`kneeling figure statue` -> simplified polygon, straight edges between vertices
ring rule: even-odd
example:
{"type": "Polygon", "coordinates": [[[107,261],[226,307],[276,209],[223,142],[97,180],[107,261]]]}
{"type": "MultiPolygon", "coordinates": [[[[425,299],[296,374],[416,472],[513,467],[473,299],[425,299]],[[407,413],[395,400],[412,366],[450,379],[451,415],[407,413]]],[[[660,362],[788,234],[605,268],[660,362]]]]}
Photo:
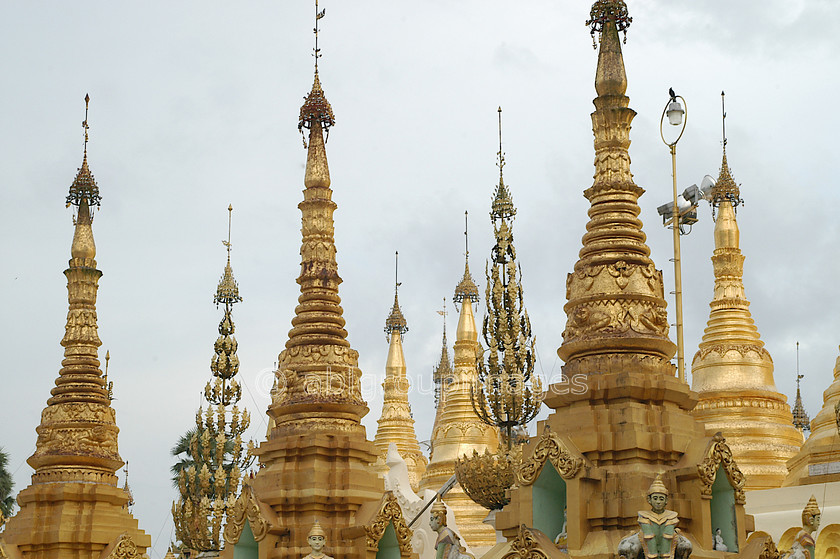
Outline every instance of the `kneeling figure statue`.
{"type": "Polygon", "coordinates": [[[447,509],[439,496],[431,509],[430,522],[431,529],[438,534],[435,545],[436,555],[436,559],[474,559],[471,555],[464,553],[465,549],[461,546],[459,535],[446,525],[446,521],[447,509]]]}
{"type": "Polygon", "coordinates": [[[619,559],[689,559],[692,551],[692,546],[688,539],[681,535],[677,527],[679,520],[677,513],[666,509],[668,492],[661,479],[661,475],[657,475],[647,494],[648,503],[652,506],[650,511],[639,511],[638,516],[640,531],[624,538],[620,542],[618,548],[619,559]]]}
{"type": "Polygon", "coordinates": [[[810,499],[802,513],[802,529],[797,534],[789,552],[785,554],[784,559],[815,559],[815,544],[814,533],[818,531],[821,517],[821,512],[815,497],[812,495],[810,499]]]}

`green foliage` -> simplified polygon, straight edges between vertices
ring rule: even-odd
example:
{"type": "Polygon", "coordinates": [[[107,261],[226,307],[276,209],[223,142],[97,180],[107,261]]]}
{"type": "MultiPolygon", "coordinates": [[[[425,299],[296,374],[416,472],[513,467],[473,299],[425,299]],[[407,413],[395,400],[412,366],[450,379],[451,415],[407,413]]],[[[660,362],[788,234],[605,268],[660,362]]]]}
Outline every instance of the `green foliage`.
{"type": "Polygon", "coordinates": [[[12,477],[7,468],[8,464],[8,455],[0,446],[0,511],[4,517],[9,517],[12,515],[15,503],[15,499],[12,493],[14,483],[12,477]]]}

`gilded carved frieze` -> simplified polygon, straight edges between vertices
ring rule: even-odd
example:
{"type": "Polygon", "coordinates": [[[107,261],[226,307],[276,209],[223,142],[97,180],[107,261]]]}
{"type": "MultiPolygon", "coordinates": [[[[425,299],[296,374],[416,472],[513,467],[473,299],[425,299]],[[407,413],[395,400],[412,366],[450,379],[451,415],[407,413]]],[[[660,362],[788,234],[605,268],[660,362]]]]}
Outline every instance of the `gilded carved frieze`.
{"type": "Polygon", "coordinates": [[[567,275],[566,290],[567,300],[586,296],[593,293],[604,294],[629,292],[636,293],[647,293],[661,297],[663,288],[661,273],[652,263],[644,265],[634,264],[623,261],[618,261],[608,265],[592,265],[580,268],[567,275]]]}
{"type": "Polygon", "coordinates": [[[387,491],[377,514],[371,523],[364,526],[367,548],[374,551],[378,550],[379,543],[389,523],[393,524],[400,550],[402,555],[410,555],[412,551],[411,542],[413,531],[408,527],[397,499],[392,492],[387,491]]]}
{"type": "Polygon", "coordinates": [[[541,549],[535,535],[532,530],[521,524],[518,533],[512,541],[510,549],[503,557],[503,559],[548,559],[546,553],[541,549]]]}
{"type": "Polygon", "coordinates": [[[566,328],[563,334],[563,340],[584,339],[593,335],[601,335],[605,334],[620,335],[631,331],[640,334],[651,334],[662,337],[667,337],[669,327],[665,308],[660,304],[642,300],[621,300],[607,299],[587,302],[576,306],[570,311],[566,328]]]}
{"type": "Polygon", "coordinates": [[[701,348],[697,353],[701,359],[706,358],[709,354],[714,353],[723,356],[730,351],[734,351],[738,353],[743,357],[747,357],[751,353],[757,354],[758,356],[765,357],[772,360],[768,351],[764,348],[763,344],[757,343],[737,343],[721,342],[701,348]]]}
{"type": "Polygon", "coordinates": [[[780,551],[777,548],[772,538],[768,536],[766,540],[763,548],[761,552],[758,557],[758,559],[780,559],[781,555],[780,551]]]}
{"type": "Polygon", "coordinates": [[[137,546],[128,534],[122,534],[114,548],[111,552],[105,559],[144,559],[147,557],[137,546]]]}
{"type": "Polygon", "coordinates": [[[583,464],[583,460],[572,455],[557,435],[546,428],[543,432],[532,454],[528,459],[524,460],[516,471],[517,481],[522,485],[530,485],[535,482],[548,459],[562,478],[567,479],[574,478],[583,464]]]}
{"type": "Polygon", "coordinates": [[[719,468],[722,467],[735,492],[735,500],[737,504],[745,504],[745,493],[744,489],[746,478],[737,465],[730,449],[721,433],[715,434],[707,449],[703,460],[697,467],[697,471],[704,486],[701,491],[701,495],[706,499],[710,499],[712,495],[712,486],[714,482],[719,468]]]}
{"type": "Polygon", "coordinates": [[[61,428],[60,429],[42,425],[37,428],[38,436],[36,444],[37,449],[33,456],[38,456],[46,454],[85,454],[97,456],[106,456],[118,458],[117,439],[118,428],[114,425],[101,425],[85,427],[61,428]]]}
{"type": "Polygon", "coordinates": [[[249,484],[243,482],[242,491],[232,507],[227,509],[227,518],[223,536],[226,543],[236,544],[239,540],[246,521],[248,521],[255,540],[259,542],[265,537],[270,526],[267,520],[263,518],[253,490],[249,484]]]}

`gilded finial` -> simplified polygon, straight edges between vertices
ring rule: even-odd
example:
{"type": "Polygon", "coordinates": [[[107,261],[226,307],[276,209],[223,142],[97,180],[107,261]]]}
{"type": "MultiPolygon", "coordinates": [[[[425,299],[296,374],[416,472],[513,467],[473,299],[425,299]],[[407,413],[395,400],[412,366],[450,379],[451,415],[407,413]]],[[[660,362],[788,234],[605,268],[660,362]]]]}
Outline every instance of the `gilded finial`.
{"type": "Polygon", "coordinates": [[[84,132],[84,149],[82,166],[77,170],[77,174],[73,182],[70,187],[69,193],[66,198],[66,206],[74,205],[80,208],[86,200],[88,207],[96,206],[100,206],[101,199],[98,187],[89,169],[87,159],[87,147],[89,136],[88,114],[90,97],[86,93],[85,102],[85,118],[82,124],[84,132]]]}
{"type": "Polygon", "coordinates": [[[632,17],[630,17],[624,0],[597,0],[592,6],[590,13],[590,19],[585,22],[585,25],[589,26],[593,44],[593,49],[597,49],[595,37],[595,32],[599,33],[599,38],[607,22],[611,21],[615,24],[617,31],[624,33],[624,42],[626,45],[626,31],[632,22],[632,17]]]}
{"type": "MultiPolygon", "coordinates": [[[[327,133],[328,137],[330,127],[335,124],[334,114],[331,107],[324,94],[318,75],[318,60],[321,56],[319,45],[319,22],[325,15],[325,9],[319,11],[318,0],[315,0],[315,25],[314,29],[315,39],[314,55],[315,61],[314,81],[310,93],[305,97],[305,101],[300,110],[298,129],[303,133],[303,128],[311,129],[313,123],[318,122],[327,133]]],[[[306,147],[306,142],[304,138],[304,147],[306,147]]]]}
{"type": "Polygon", "coordinates": [[[231,237],[232,213],[233,208],[230,204],[228,208],[229,214],[229,227],[227,240],[222,240],[222,244],[226,247],[227,253],[227,261],[222,278],[220,279],[214,299],[216,306],[223,304],[227,306],[240,302],[243,300],[239,293],[238,284],[234,278],[232,268],[230,263],[231,237]]]}
{"type": "Polygon", "coordinates": [[[389,341],[392,334],[397,333],[401,336],[408,331],[407,322],[399,307],[398,296],[398,289],[401,284],[398,280],[398,250],[395,253],[395,297],[393,306],[386,322],[384,330],[389,341]]]}
{"type": "Polygon", "coordinates": [[[800,389],[800,382],[804,375],[800,374],[799,363],[799,343],[797,340],[796,345],[796,384],[797,388],[796,393],[795,404],[792,413],[794,426],[801,431],[810,431],[810,418],[806,412],[802,401],[800,389]]]}
{"type": "Polygon", "coordinates": [[[734,208],[743,203],[743,199],[740,196],[740,189],[733,179],[728,165],[726,151],[727,141],[725,129],[725,120],[727,115],[725,109],[725,92],[721,91],[722,121],[722,162],[719,176],[713,189],[711,194],[712,198],[711,202],[713,215],[716,208],[724,201],[731,203],[734,208]]]}
{"type": "Polygon", "coordinates": [[[109,366],[110,354],[109,350],[106,350],[105,361],[105,371],[104,376],[105,388],[107,391],[108,399],[112,401],[113,399],[113,382],[108,380],[108,370],[109,366]]]}
{"type": "Polygon", "coordinates": [[[465,211],[465,271],[463,277],[456,287],[453,299],[454,303],[459,303],[468,298],[476,305],[479,300],[479,293],[478,288],[471,276],[469,268],[468,233],[468,211],[465,211]]]}
{"type": "Polygon", "coordinates": [[[497,154],[498,158],[497,162],[500,172],[500,178],[494,196],[491,207],[490,220],[511,218],[515,216],[516,212],[509,190],[503,179],[503,168],[505,164],[504,154],[502,150],[502,110],[500,106],[498,109],[499,127],[499,144],[500,148],[497,154]]]}

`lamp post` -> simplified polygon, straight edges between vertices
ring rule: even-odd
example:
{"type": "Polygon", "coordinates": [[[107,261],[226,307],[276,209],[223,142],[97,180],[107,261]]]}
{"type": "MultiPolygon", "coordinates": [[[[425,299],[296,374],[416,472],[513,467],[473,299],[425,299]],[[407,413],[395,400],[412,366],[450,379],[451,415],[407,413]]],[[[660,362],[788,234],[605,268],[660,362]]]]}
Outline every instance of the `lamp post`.
{"type": "Polygon", "coordinates": [[[672,163],[673,193],[673,203],[672,207],[673,215],[672,223],[673,235],[675,277],[676,320],[677,336],[677,362],[679,380],[686,381],[685,370],[683,332],[682,288],[681,280],[680,243],[680,209],[678,203],[676,172],[676,145],[684,133],[687,115],[683,105],[687,106],[683,97],[675,94],[673,89],[669,89],[669,99],[663,111],[660,121],[660,134],[663,142],[669,147],[672,163]],[[680,127],[679,133],[676,139],[669,143],[664,137],[664,123],[666,116],[670,125],[680,127]],[[678,100],[682,101],[682,106],[678,100]]]}

